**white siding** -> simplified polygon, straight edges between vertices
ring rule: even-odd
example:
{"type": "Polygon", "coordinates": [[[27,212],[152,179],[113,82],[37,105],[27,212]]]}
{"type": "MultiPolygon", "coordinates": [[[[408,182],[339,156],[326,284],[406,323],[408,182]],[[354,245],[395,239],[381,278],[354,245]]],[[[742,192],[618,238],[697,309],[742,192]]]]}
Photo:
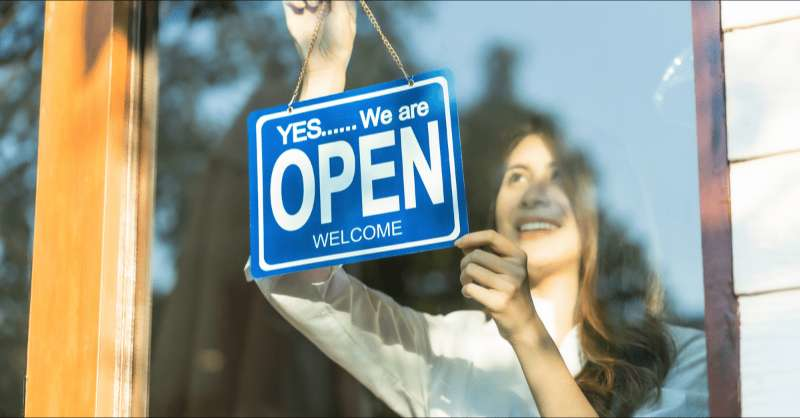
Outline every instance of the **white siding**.
{"type": "Polygon", "coordinates": [[[798,377],[800,371],[800,310],[800,289],[782,292],[752,296],[739,297],[741,322],[741,344],[742,414],[746,416],[799,416],[800,410],[798,377]]]}
{"type": "Polygon", "coordinates": [[[731,210],[733,237],[733,256],[735,292],[739,294],[779,290],[796,287],[800,289],[800,151],[770,157],[731,164],[730,174],[731,194],[731,210]]]}
{"type": "Polygon", "coordinates": [[[724,48],[727,106],[728,157],[732,161],[730,171],[734,290],[738,296],[740,321],[742,414],[746,416],[800,416],[799,387],[797,377],[800,373],[800,18],[800,2],[722,2],[721,14],[724,33],[724,48]]]}
{"type": "Polygon", "coordinates": [[[731,1],[723,2],[721,10],[721,18],[723,30],[729,30],[733,28],[758,24],[800,15],[800,1],[731,1]]]}
{"type": "Polygon", "coordinates": [[[800,18],[789,21],[735,31],[725,34],[724,43],[728,128],[728,156],[732,161],[800,149],[800,71],[800,18]]]}

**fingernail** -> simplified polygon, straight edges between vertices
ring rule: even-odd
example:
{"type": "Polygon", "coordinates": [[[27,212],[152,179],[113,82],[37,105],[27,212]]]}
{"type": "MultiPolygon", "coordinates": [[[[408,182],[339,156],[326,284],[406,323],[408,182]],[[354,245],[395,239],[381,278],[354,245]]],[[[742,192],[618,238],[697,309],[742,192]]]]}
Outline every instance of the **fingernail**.
{"type": "Polygon", "coordinates": [[[304,11],[304,8],[295,6],[292,4],[287,2],[286,4],[295,14],[302,15],[304,11]]]}

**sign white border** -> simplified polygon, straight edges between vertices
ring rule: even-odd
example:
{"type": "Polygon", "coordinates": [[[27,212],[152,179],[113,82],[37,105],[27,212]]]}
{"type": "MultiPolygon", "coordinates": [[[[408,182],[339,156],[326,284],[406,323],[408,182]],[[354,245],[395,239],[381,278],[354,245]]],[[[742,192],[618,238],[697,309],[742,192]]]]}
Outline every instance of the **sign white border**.
{"type": "Polygon", "coordinates": [[[456,182],[449,93],[447,80],[443,75],[417,82],[413,86],[403,85],[383,90],[379,90],[355,96],[343,98],[329,102],[320,103],[300,108],[295,108],[293,114],[286,111],[260,116],[256,122],[256,137],[258,202],[258,224],[259,266],[262,271],[268,272],[280,269],[306,265],[330,260],[391,251],[443,242],[455,239],[460,232],[459,204],[457,182],[456,182]],[[422,87],[433,83],[438,84],[442,87],[446,121],[446,133],[449,152],[451,186],[453,201],[454,229],[448,235],[409,242],[327,255],[323,256],[274,264],[267,263],[264,256],[263,203],[262,136],[262,127],[267,121],[333,106],[390,94],[422,87]]]}

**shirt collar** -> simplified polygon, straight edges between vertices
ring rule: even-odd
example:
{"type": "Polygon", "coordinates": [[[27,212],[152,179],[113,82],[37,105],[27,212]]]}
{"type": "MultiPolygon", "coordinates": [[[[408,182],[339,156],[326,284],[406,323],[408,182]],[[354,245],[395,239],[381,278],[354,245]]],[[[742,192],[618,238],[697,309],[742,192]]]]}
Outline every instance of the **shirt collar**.
{"type": "MultiPolygon", "coordinates": [[[[579,329],[577,323],[557,344],[561,355],[571,374],[575,376],[579,373],[585,363],[585,359],[580,346],[579,329]]],[[[551,301],[538,297],[532,294],[532,300],[538,315],[550,335],[554,335],[555,323],[555,306],[551,301]]]]}

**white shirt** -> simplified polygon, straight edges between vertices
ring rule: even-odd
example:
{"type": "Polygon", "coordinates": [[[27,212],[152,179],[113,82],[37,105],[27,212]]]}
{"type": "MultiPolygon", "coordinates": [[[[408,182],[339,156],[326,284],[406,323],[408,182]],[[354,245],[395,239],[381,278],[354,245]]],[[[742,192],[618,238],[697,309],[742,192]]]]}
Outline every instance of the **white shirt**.
{"type": "MultiPolygon", "coordinates": [[[[266,298],[285,319],[401,416],[539,416],[536,405],[512,347],[499,333],[495,323],[479,311],[458,311],[445,315],[429,315],[400,305],[388,296],[365,285],[345,272],[341,267],[332,268],[329,276],[313,283],[281,277],[261,279],[257,284],[266,298]]],[[[656,416],[708,416],[705,337],[701,331],[669,325],[669,329],[677,347],[676,359],[663,385],[660,399],[637,410],[635,415],[656,416]]],[[[562,357],[574,377],[583,366],[577,326],[561,342],[559,347],[562,357]]],[[[248,280],[252,280],[248,263],[245,269],[248,280]]]]}

